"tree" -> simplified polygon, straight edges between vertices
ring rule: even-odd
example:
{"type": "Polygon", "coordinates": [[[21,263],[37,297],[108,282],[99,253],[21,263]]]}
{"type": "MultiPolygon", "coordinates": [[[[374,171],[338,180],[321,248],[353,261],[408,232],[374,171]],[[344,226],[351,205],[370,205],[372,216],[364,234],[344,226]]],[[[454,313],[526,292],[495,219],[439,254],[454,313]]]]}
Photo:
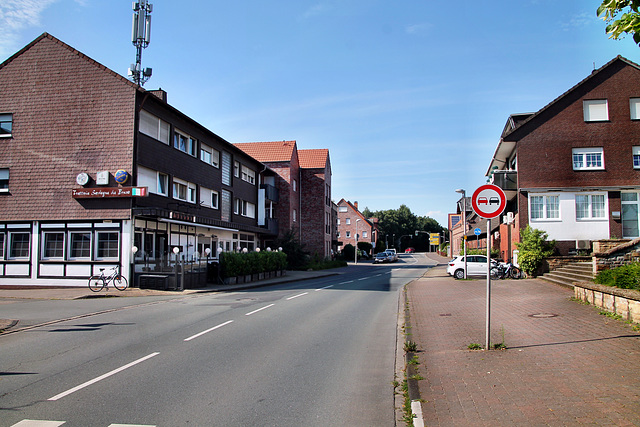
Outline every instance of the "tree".
{"type": "Polygon", "coordinates": [[[617,40],[623,37],[624,34],[631,34],[636,44],[640,44],[640,0],[604,0],[597,10],[597,15],[607,22],[606,31],[609,37],[617,40]]]}

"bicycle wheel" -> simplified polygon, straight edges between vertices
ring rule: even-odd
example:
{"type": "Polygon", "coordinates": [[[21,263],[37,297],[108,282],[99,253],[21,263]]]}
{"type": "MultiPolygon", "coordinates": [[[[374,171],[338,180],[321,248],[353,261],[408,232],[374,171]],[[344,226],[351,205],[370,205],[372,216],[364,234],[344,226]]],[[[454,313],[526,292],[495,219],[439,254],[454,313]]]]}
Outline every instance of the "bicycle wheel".
{"type": "Polygon", "coordinates": [[[500,269],[496,267],[495,267],[490,270],[490,272],[491,278],[496,279],[501,279],[502,277],[502,273],[500,269]]]}
{"type": "Polygon", "coordinates": [[[103,277],[98,275],[93,275],[95,276],[91,276],[88,282],[88,286],[90,290],[94,292],[98,292],[103,289],[106,284],[103,277]]]}
{"type": "Polygon", "coordinates": [[[513,279],[520,279],[522,275],[520,270],[518,268],[514,267],[512,267],[510,271],[510,277],[513,279]]]}
{"type": "Polygon", "coordinates": [[[124,276],[120,275],[114,276],[113,283],[115,287],[115,288],[121,291],[125,290],[128,286],[128,284],[127,280],[124,276]]]}

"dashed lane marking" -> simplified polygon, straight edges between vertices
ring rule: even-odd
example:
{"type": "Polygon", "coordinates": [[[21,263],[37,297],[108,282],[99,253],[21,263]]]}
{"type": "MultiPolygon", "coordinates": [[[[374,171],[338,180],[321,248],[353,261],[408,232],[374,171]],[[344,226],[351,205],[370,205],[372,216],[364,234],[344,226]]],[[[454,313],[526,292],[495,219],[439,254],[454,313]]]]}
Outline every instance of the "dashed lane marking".
{"type": "Polygon", "coordinates": [[[233,320],[229,320],[229,321],[223,323],[208,329],[192,336],[183,340],[187,342],[199,337],[205,334],[222,327],[233,322],[233,320]]]}

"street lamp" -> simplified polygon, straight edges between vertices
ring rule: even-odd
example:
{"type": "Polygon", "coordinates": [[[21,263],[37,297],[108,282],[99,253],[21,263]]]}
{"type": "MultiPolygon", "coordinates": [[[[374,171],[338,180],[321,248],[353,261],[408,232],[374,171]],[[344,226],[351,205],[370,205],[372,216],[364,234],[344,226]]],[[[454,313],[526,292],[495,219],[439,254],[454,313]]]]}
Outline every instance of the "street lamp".
{"type": "Polygon", "coordinates": [[[358,222],[362,220],[360,219],[356,219],[355,226],[356,224],[355,233],[355,264],[357,264],[358,252],[358,222]]]}
{"type": "Polygon", "coordinates": [[[467,256],[466,233],[466,193],[464,189],[457,189],[456,192],[462,194],[463,204],[463,234],[462,238],[463,238],[464,272],[464,279],[467,279],[467,259],[466,254],[467,256]]]}

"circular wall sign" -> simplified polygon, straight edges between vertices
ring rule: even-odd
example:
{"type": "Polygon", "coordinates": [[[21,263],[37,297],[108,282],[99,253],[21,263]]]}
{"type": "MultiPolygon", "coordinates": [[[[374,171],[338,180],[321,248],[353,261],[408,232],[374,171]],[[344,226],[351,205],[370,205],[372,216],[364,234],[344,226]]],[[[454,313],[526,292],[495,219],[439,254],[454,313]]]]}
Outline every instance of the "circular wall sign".
{"type": "Polygon", "coordinates": [[[500,215],[504,210],[506,206],[506,196],[503,190],[499,187],[491,184],[480,186],[473,194],[472,199],[472,205],[474,210],[480,217],[488,219],[494,218],[500,215]]]}
{"type": "Polygon", "coordinates": [[[76,182],[77,184],[82,186],[86,185],[89,181],[89,177],[86,173],[82,172],[84,173],[79,173],[76,178],[76,182]]]}
{"type": "Polygon", "coordinates": [[[126,183],[129,177],[129,173],[124,170],[120,169],[121,170],[117,170],[114,176],[115,181],[119,184],[123,184],[126,183]]]}

